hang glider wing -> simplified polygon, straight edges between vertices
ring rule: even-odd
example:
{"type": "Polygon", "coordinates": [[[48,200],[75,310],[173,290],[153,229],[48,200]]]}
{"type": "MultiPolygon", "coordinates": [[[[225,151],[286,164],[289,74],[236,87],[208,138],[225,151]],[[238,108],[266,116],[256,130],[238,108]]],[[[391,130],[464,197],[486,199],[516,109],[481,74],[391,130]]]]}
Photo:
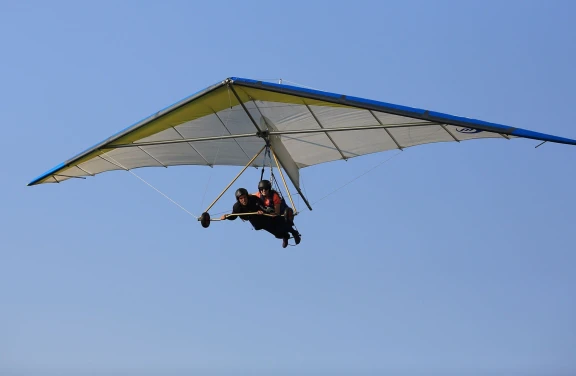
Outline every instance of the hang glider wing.
{"type": "MultiPolygon", "coordinates": [[[[299,190],[299,169],[316,164],[394,149],[400,149],[433,142],[462,141],[483,138],[509,139],[518,137],[564,144],[576,145],[576,140],[559,137],[493,123],[349,96],[241,78],[229,78],[189,97],[135,124],[48,171],[28,184],[57,183],[73,178],[82,178],[113,170],[127,170],[142,167],[163,167],[181,165],[222,165],[245,166],[262,147],[267,138],[294,186],[299,190]]],[[[264,156],[260,156],[251,164],[256,167],[262,166],[264,156]]]]}

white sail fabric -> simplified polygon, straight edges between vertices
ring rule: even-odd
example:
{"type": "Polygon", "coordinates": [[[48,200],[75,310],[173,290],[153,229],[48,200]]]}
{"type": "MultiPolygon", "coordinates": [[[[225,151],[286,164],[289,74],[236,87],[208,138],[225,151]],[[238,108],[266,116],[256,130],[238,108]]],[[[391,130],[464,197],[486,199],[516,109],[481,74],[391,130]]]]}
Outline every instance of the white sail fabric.
{"type": "MultiPolygon", "coordinates": [[[[270,84],[244,79],[228,79],[172,106],[124,131],[54,168],[33,181],[29,185],[60,182],[76,177],[86,177],[113,170],[184,165],[214,166],[219,165],[245,166],[268,140],[295,187],[299,188],[299,169],[309,166],[394,149],[401,149],[426,143],[463,141],[482,138],[506,139],[520,137],[572,144],[576,141],[485,122],[356,98],[292,87],[287,85],[270,84]]],[[[262,166],[264,156],[262,155],[251,164],[256,167],[262,166]]]]}

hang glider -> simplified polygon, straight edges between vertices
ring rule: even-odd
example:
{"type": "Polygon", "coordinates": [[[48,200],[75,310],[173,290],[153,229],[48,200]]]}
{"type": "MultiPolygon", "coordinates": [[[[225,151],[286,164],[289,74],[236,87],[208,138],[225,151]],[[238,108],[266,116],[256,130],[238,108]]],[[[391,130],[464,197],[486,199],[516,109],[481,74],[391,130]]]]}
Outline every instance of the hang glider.
{"type": "Polygon", "coordinates": [[[261,153],[267,145],[272,150],[278,166],[282,168],[306,204],[311,209],[300,189],[299,170],[312,165],[384,151],[437,142],[464,141],[483,138],[497,138],[501,139],[524,138],[563,144],[576,145],[575,140],[473,119],[350,96],[249,79],[231,77],[207,88],[131,126],[57,166],[27,184],[59,183],[69,179],[86,177],[113,170],[129,170],[142,167],[164,167],[180,165],[196,165],[213,166],[222,165],[263,167],[265,155],[261,153]]]}

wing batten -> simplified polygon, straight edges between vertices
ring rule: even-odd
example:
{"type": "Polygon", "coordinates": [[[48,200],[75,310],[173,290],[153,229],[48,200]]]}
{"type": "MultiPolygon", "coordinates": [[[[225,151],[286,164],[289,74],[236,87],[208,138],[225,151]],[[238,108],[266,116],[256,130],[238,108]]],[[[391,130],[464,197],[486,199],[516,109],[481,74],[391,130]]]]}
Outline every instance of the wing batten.
{"type": "MultiPolygon", "coordinates": [[[[349,159],[344,154],[340,148],[335,142],[333,138],[330,136],[329,132],[325,132],[326,135],[330,141],[338,151],[343,159],[345,160],[349,159]]],[[[325,129],[317,117],[312,110],[309,105],[305,104],[306,108],[307,108],[311,115],[317,123],[320,128],[325,129]]]]}
{"type": "Polygon", "coordinates": [[[454,141],[459,142],[460,142],[460,140],[454,136],[455,135],[451,133],[444,124],[440,124],[441,127],[452,137],[454,141]]]}
{"type": "MultiPolygon", "coordinates": [[[[103,155],[99,155],[98,157],[107,162],[114,165],[120,169],[128,171],[130,169],[121,165],[117,162],[113,161],[109,161],[109,160],[103,157],[103,155]]],[[[106,157],[113,159],[112,157],[108,156],[106,157]]]]}
{"type": "MultiPolygon", "coordinates": [[[[189,141],[187,144],[205,161],[206,165],[212,167],[212,164],[201,154],[189,141]]],[[[184,137],[181,132],[176,129],[176,127],[173,127],[174,131],[183,139],[184,139],[184,137]]]]}
{"type": "Polygon", "coordinates": [[[96,175],[92,174],[85,170],[81,167],[79,165],[75,165],[75,167],[76,167],[85,173],[90,176],[94,176],[96,175]]]}
{"type": "Polygon", "coordinates": [[[167,166],[163,164],[160,160],[157,159],[148,152],[142,147],[137,147],[153,159],[163,167],[167,168],[167,166]]]}
{"type": "Polygon", "coordinates": [[[387,128],[384,125],[381,121],[374,113],[372,110],[369,110],[369,112],[380,125],[381,125],[388,135],[396,145],[399,150],[403,150],[403,148],[397,141],[387,128]]]}
{"type": "MultiPolygon", "coordinates": [[[[225,128],[229,135],[232,135],[232,133],[228,128],[226,124],[221,118],[216,111],[214,114],[218,119],[224,128],[225,128]]],[[[248,154],[236,140],[235,141],[238,146],[244,153],[247,159],[248,158],[249,160],[250,156],[248,154]]]]}
{"type": "MultiPolygon", "coordinates": [[[[244,103],[240,98],[238,94],[232,85],[229,85],[229,87],[232,92],[241,106],[244,110],[246,114],[249,118],[252,123],[259,133],[262,131],[248,110],[244,104],[244,103]]],[[[251,99],[250,96],[249,99],[251,99]]]]}

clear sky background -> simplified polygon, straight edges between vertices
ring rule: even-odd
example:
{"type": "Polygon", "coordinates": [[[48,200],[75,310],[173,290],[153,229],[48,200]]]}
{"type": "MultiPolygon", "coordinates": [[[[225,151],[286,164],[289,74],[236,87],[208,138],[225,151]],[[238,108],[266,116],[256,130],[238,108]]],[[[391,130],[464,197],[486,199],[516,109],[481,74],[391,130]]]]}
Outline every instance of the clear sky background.
{"type": "MultiPolygon", "coordinates": [[[[288,2],[98,1],[0,1],[0,107],[3,141],[0,151],[3,164],[0,191],[0,374],[4,376],[67,375],[403,375],[576,375],[576,194],[576,147],[525,140],[488,140],[432,144],[302,169],[304,188],[315,210],[303,210],[296,222],[303,239],[299,246],[281,249],[280,241],[241,222],[215,223],[208,229],[129,173],[111,172],[88,179],[26,188],[26,184],[43,172],[152,113],[229,76],[286,80],[318,89],[459,115],[576,139],[576,73],[576,3],[572,1],[292,1],[288,2]],[[327,194],[393,156],[375,170],[321,201],[327,194]]],[[[139,169],[136,173],[195,214],[200,214],[240,168],[175,167],[166,169],[139,169]]],[[[235,185],[255,190],[260,171],[251,170],[235,185]]],[[[230,190],[212,212],[229,210],[234,200],[230,190]]]]}

